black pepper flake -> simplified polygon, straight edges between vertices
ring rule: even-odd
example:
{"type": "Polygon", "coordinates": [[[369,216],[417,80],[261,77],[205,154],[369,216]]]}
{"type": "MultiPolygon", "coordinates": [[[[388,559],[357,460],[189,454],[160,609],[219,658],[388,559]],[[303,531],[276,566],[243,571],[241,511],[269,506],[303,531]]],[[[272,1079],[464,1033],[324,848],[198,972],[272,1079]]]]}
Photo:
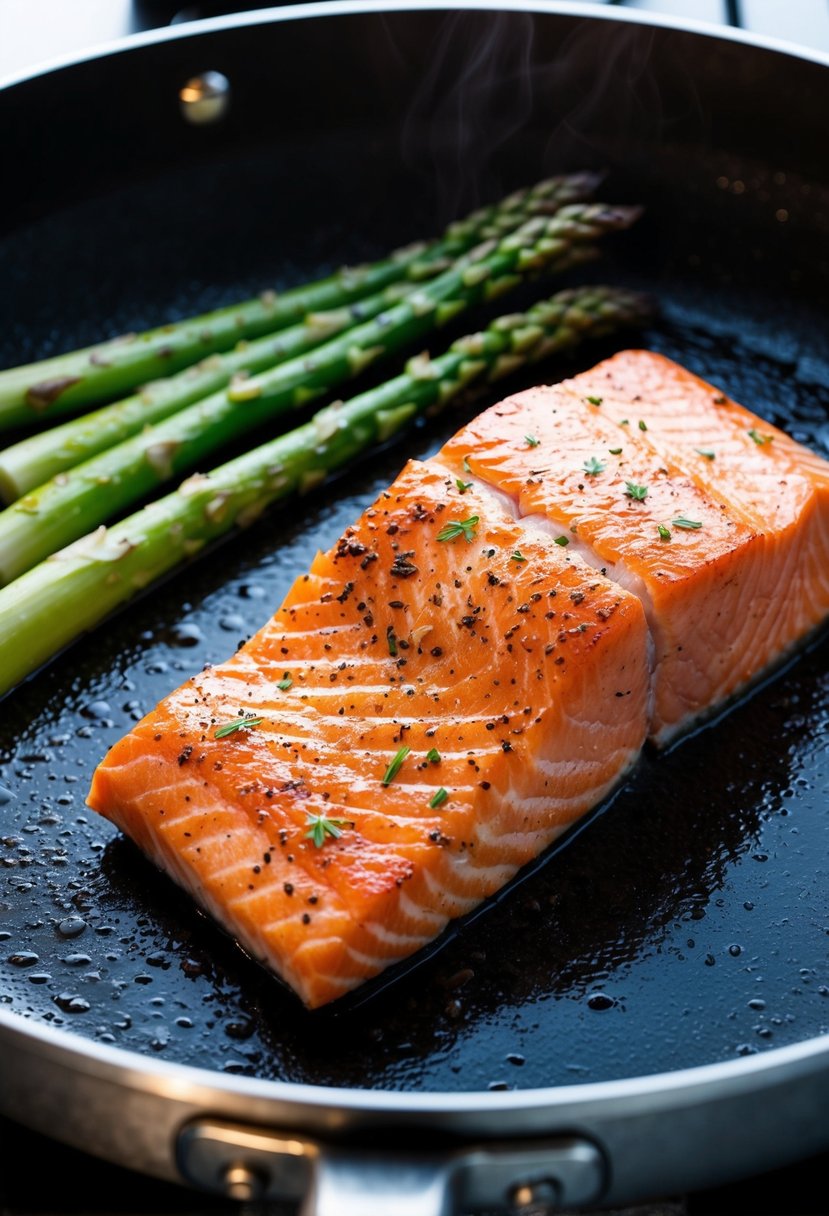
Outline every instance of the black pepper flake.
{"type": "Polygon", "coordinates": [[[286,882],[283,887],[285,894],[289,896],[292,896],[294,892],[294,887],[292,883],[286,882]]]}
{"type": "Polygon", "coordinates": [[[302,916],[302,923],[306,925],[311,923],[311,917],[309,913],[305,912],[302,916]]]}
{"type": "Polygon", "coordinates": [[[179,766],[183,766],[189,760],[193,750],[193,745],[187,744],[177,758],[179,766]]]}
{"type": "Polygon", "coordinates": [[[390,570],[391,576],[406,579],[418,573],[418,567],[408,559],[414,556],[415,551],[401,551],[396,555],[390,570]]]}
{"type": "Polygon", "coordinates": [[[501,744],[503,752],[507,753],[512,751],[512,746],[508,741],[504,740],[501,744]]]}
{"type": "Polygon", "coordinates": [[[354,589],[354,583],[349,581],[345,585],[341,594],[336,597],[337,601],[341,603],[345,603],[352,593],[354,589]]]}

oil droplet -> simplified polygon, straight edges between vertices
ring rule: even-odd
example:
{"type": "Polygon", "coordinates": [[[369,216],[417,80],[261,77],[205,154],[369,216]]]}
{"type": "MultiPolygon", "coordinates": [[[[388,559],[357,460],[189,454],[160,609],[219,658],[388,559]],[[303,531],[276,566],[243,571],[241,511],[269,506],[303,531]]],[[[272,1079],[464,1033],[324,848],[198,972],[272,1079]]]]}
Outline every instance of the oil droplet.
{"type": "Polygon", "coordinates": [[[255,600],[259,600],[264,598],[266,594],[265,588],[258,584],[244,584],[239,589],[239,594],[241,598],[255,600]]]}
{"type": "Polygon", "coordinates": [[[175,1020],[175,1025],[183,1029],[189,1029],[193,1028],[194,1024],[190,1018],[182,1016],[175,1020]]]}
{"type": "Polygon", "coordinates": [[[759,998],[755,998],[748,1001],[748,1007],[753,1010],[758,1011],[764,1010],[766,1008],[766,1004],[765,1000],[759,998]]]}
{"type": "Polygon", "coordinates": [[[734,943],[728,946],[728,953],[733,957],[738,957],[742,952],[742,947],[738,944],[734,943]]]}
{"type": "Polygon", "coordinates": [[[0,785],[0,806],[6,805],[14,800],[14,795],[11,791],[0,785]]]}
{"type": "Polygon", "coordinates": [[[73,953],[65,956],[62,960],[64,963],[70,966],[77,966],[90,965],[92,960],[89,955],[81,953],[73,953]]]}
{"type": "Polygon", "coordinates": [[[87,1012],[91,1009],[89,1001],[77,994],[63,993],[53,998],[54,1002],[64,1013],[75,1014],[87,1012]]]}
{"type": "Polygon", "coordinates": [[[23,967],[28,967],[37,964],[40,960],[39,955],[33,952],[25,951],[20,951],[9,956],[7,961],[14,966],[23,967]]]}
{"type": "Polygon", "coordinates": [[[509,1084],[505,1081],[493,1081],[488,1084],[488,1091],[504,1091],[509,1089],[509,1084]]]}
{"type": "Polygon", "coordinates": [[[604,993],[600,992],[592,994],[588,999],[587,1002],[589,1008],[595,1011],[605,1011],[615,1006],[616,1002],[613,998],[604,993]]]}
{"type": "Polygon", "coordinates": [[[254,1032],[254,1023],[250,1020],[246,1019],[244,1020],[232,1021],[226,1024],[225,1029],[226,1035],[232,1039],[237,1040],[244,1040],[249,1038],[254,1032]]]}
{"type": "Polygon", "coordinates": [[[77,937],[84,932],[87,926],[85,921],[80,916],[70,916],[61,921],[58,926],[58,931],[62,937],[71,939],[77,937]]]}
{"type": "Polygon", "coordinates": [[[515,1066],[523,1066],[526,1061],[524,1056],[519,1053],[508,1053],[505,1058],[507,1062],[515,1066]]]}
{"type": "Polygon", "coordinates": [[[170,640],[172,644],[184,648],[192,648],[204,641],[204,636],[201,630],[197,625],[190,623],[181,623],[174,627],[170,632],[170,640]]]}
{"type": "Polygon", "coordinates": [[[235,632],[245,629],[245,621],[241,615],[237,613],[229,613],[220,618],[219,623],[221,629],[228,632],[235,632]]]}
{"type": "Polygon", "coordinates": [[[97,719],[108,717],[112,712],[110,704],[104,700],[96,700],[81,708],[81,715],[88,718],[97,719]]]}

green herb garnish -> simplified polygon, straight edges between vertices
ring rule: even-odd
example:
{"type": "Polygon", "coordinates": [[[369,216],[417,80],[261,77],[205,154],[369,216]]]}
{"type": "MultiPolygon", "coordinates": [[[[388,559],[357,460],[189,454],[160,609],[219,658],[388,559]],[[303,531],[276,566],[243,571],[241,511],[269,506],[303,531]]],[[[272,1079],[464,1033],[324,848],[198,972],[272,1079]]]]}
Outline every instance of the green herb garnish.
{"type": "Polygon", "coordinates": [[[626,495],[637,501],[644,501],[648,494],[648,487],[644,485],[640,485],[632,482],[626,482],[626,495]]]}
{"type": "Polygon", "coordinates": [[[442,805],[449,797],[448,791],[442,787],[435,792],[435,793],[429,801],[428,805],[430,809],[436,809],[442,805]]]}
{"type": "Polygon", "coordinates": [[[754,428],[748,430],[748,434],[757,446],[762,446],[770,444],[773,442],[773,436],[759,431],[754,428]]]}
{"type": "Polygon", "coordinates": [[[593,476],[605,471],[606,465],[594,457],[590,457],[589,459],[584,461],[582,466],[586,474],[593,476]]]}
{"type": "Polygon", "coordinates": [[[608,449],[610,454],[617,455],[621,454],[623,450],[620,446],[619,448],[612,448],[608,449]]]}
{"type": "Polygon", "coordinates": [[[671,532],[666,526],[658,523],[657,528],[660,539],[664,541],[671,541],[671,532]]]}
{"type": "Polygon", "coordinates": [[[217,728],[214,733],[214,739],[221,739],[230,736],[238,731],[251,729],[259,726],[263,723],[264,719],[260,717],[240,717],[217,728]]]}
{"type": "Polygon", "coordinates": [[[464,482],[461,478],[456,478],[456,485],[459,492],[463,495],[472,486],[473,482],[464,482]]]}
{"type": "Polygon", "coordinates": [[[316,847],[321,848],[329,837],[333,839],[339,838],[342,834],[342,828],[353,827],[353,822],[342,818],[327,817],[324,813],[318,815],[307,811],[308,823],[308,829],[305,834],[305,839],[311,839],[316,847]]]}
{"type": "Polygon", "coordinates": [[[520,550],[515,550],[511,555],[510,559],[519,563],[526,562],[527,559],[523,556],[520,550]]]}
{"type": "Polygon", "coordinates": [[[387,631],[387,642],[389,654],[392,657],[397,657],[398,651],[397,638],[393,629],[390,625],[387,631]]]}
{"type": "Polygon", "coordinates": [[[426,753],[426,760],[434,764],[440,763],[441,757],[437,748],[433,747],[426,753]]]}
{"type": "Polygon", "coordinates": [[[640,419],[638,423],[639,430],[645,433],[648,429],[647,425],[645,421],[640,419]]]}
{"type": "Polygon", "coordinates": [[[570,542],[568,537],[562,535],[554,539],[554,543],[562,547],[566,547],[570,542]]]}
{"type": "Polygon", "coordinates": [[[437,536],[437,540],[441,542],[454,540],[463,535],[468,542],[472,541],[475,535],[475,530],[479,522],[479,517],[474,515],[463,521],[451,521],[444,526],[437,536]]]}
{"type": "Polygon", "coordinates": [[[388,766],[382,780],[383,786],[388,786],[395,779],[411,749],[407,746],[403,746],[398,751],[388,766]]]}
{"type": "Polygon", "coordinates": [[[599,396],[587,396],[586,398],[587,402],[595,406],[599,406],[603,403],[603,398],[599,396]]]}
{"type": "Polygon", "coordinates": [[[671,520],[673,527],[689,530],[697,530],[703,527],[702,522],[690,520],[684,517],[679,517],[671,520]]]}
{"type": "Polygon", "coordinates": [[[714,460],[716,455],[714,451],[710,449],[694,448],[695,452],[700,455],[709,460],[714,460]]]}
{"type": "Polygon", "coordinates": [[[524,438],[528,446],[532,448],[539,446],[540,442],[538,438],[531,434],[527,434],[524,438]]]}
{"type": "Polygon", "coordinates": [[[281,680],[277,682],[277,688],[282,691],[287,691],[293,686],[293,680],[286,672],[285,675],[281,680]]]}

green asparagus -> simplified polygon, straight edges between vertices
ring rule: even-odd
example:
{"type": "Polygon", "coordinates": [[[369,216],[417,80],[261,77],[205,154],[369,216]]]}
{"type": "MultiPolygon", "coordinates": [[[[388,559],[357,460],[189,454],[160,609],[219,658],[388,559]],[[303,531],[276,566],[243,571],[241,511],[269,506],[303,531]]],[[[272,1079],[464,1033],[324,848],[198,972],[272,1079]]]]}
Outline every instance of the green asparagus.
{"type": "Polygon", "coordinates": [[[602,233],[628,226],[640,214],[637,208],[583,204],[568,206],[547,219],[536,217],[500,241],[486,243],[373,319],[330,340],[309,355],[283,363],[257,377],[250,377],[207,397],[46,483],[0,513],[0,582],[9,582],[42,559],[114,516],[164,482],[192,468],[211,452],[280,414],[303,405],[434,329],[477,301],[492,299],[514,286],[522,274],[572,263],[602,233]]]}
{"type": "Polygon", "coordinates": [[[413,244],[374,264],[345,268],[327,278],[278,294],[268,290],[257,298],[138,334],[128,335],[35,363],[0,371],[0,430],[82,410],[94,404],[113,399],[158,377],[171,375],[212,353],[229,350],[241,339],[259,337],[300,321],[307,313],[339,308],[402,280],[417,281],[436,273],[479,241],[508,231],[529,215],[589,197],[599,180],[596,174],[580,173],[550,178],[450,225],[440,241],[413,244]]]}
{"type": "Polygon", "coordinates": [[[122,604],[235,527],[250,525],[272,502],[314,489],[330,475],[374,446],[386,442],[421,415],[437,411],[476,381],[493,380],[587,339],[642,320],[648,313],[642,297],[605,287],[588,287],[562,292],[522,314],[501,317],[482,332],[455,341],[447,353],[431,360],[421,355],[410,360],[405,373],[350,400],[323,407],[309,422],[205,474],[194,474],[172,492],[110,528],[103,527],[46,560],[0,591],[0,696],[6,692],[122,604]]]}

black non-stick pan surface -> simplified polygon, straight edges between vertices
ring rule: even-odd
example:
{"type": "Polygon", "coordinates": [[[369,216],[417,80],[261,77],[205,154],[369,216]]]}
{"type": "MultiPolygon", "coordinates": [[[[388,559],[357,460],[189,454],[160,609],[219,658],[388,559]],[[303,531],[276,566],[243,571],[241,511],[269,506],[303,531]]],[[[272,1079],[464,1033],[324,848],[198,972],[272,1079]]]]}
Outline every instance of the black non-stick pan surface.
{"type": "MultiPolygon", "coordinates": [[[[410,434],[298,504],[276,509],[125,609],[0,703],[0,1002],[20,1018],[168,1061],[254,1077],[348,1087],[432,1091],[480,1091],[602,1081],[723,1061],[823,1035],[829,1026],[829,758],[829,649],[821,637],[728,713],[663,755],[646,755],[629,781],[585,828],[441,943],[441,948],[360,1003],[311,1015],[84,803],[93,769],[111,745],[159,699],[206,663],[221,661],[268,618],[318,548],[327,548],[409,458],[426,455],[494,396],[490,394],[410,434]]],[[[602,107],[555,127],[526,92],[511,119],[486,137],[438,81],[417,94],[409,78],[422,41],[452,55],[437,14],[406,15],[364,21],[381,43],[399,47],[401,78],[415,99],[406,118],[359,115],[336,124],[318,97],[301,126],[302,97],[283,122],[216,145],[201,131],[177,164],[125,167],[82,183],[61,149],[51,195],[32,189],[29,214],[11,217],[0,245],[0,364],[12,364],[305,279],[431,232],[463,209],[556,170],[606,164],[602,197],[648,207],[638,229],[614,239],[601,263],[567,281],[604,280],[648,289],[661,311],[646,329],[549,363],[508,387],[558,379],[627,344],[644,345],[676,359],[829,457],[824,253],[814,244],[827,206],[804,145],[764,160],[756,129],[739,142],[741,156],[714,141],[707,97],[686,54],[689,91],[680,129],[661,116],[658,155],[621,156],[612,81],[602,107]]],[[[525,15],[464,14],[451,30],[474,50],[483,34],[508,83],[528,54],[548,55],[579,32],[573,21],[542,37],[525,15]]],[[[85,164],[107,155],[113,121],[98,110],[104,130],[83,129],[85,164]]],[[[301,38],[315,87],[325,77],[310,51],[324,43],[324,23],[305,22],[301,38]]],[[[641,137],[640,72],[628,86],[630,150],[641,137]]],[[[254,73],[291,56],[259,31],[254,73]]],[[[181,68],[223,66],[192,53],[181,68]]],[[[349,69],[330,60],[331,91],[349,69]]],[[[515,303],[555,287],[546,279],[515,303]]],[[[480,105],[480,78],[468,84],[480,105]]]]}

